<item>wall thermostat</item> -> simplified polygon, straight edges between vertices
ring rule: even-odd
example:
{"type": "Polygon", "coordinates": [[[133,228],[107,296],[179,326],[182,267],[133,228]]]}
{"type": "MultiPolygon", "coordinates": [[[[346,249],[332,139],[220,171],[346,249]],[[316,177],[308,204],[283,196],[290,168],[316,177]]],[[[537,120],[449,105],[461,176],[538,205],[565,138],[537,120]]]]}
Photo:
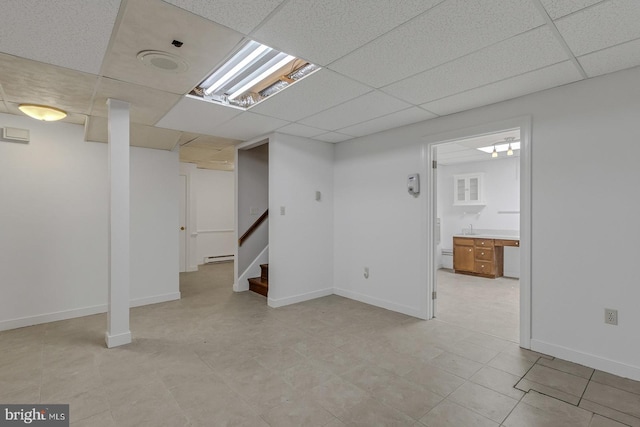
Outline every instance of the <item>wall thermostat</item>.
{"type": "Polygon", "coordinates": [[[420,193],[420,185],[419,174],[415,173],[416,174],[412,174],[408,175],[408,179],[407,184],[409,194],[416,196],[420,193]]]}

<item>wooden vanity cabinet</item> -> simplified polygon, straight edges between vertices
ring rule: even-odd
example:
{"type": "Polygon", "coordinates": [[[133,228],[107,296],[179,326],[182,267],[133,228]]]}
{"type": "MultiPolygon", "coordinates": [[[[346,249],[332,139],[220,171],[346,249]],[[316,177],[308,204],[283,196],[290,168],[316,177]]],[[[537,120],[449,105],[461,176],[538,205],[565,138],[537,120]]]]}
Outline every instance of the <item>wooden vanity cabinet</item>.
{"type": "Polygon", "coordinates": [[[454,237],[454,270],[457,272],[473,272],[475,269],[475,260],[473,239],[461,238],[454,237]]]}
{"type": "Polygon", "coordinates": [[[454,272],[459,273],[474,275],[491,278],[501,277],[503,274],[503,246],[496,245],[494,239],[468,238],[454,237],[454,272]]]}

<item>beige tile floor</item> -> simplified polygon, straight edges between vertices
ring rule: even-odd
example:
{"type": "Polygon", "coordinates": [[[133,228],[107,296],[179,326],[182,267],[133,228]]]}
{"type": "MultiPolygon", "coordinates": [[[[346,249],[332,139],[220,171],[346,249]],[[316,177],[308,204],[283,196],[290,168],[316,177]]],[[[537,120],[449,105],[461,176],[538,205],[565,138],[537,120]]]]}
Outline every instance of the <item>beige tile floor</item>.
{"type": "Polygon", "coordinates": [[[509,340],[515,342],[519,342],[519,280],[505,277],[491,279],[460,274],[455,274],[452,270],[440,269],[437,275],[437,282],[438,300],[436,318],[458,326],[509,340]]]}
{"type": "MultiPolygon", "coordinates": [[[[247,292],[236,294],[231,291],[233,264],[202,265],[200,271],[181,275],[182,300],[131,310],[132,345],[106,350],[103,341],[106,319],[103,314],[0,333],[0,403],[70,403],[72,426],[358,426],[621,426],[613,418],[636,426],[640,384],[581,367],[521,349],[513,342],[440,320],[423,321],[335,296],[276,309],[267,308],[264,297],[247,292]],[[513,387],[523,377],[533,385],[546,382],[544,369],[552,369],[588,381],[578,407],[532,389],[525,392],[513,387]]],[[[565,393],[578,393],[575,385],[585,381],[575,380],[557,384],[539,384],[565,393]]]]}

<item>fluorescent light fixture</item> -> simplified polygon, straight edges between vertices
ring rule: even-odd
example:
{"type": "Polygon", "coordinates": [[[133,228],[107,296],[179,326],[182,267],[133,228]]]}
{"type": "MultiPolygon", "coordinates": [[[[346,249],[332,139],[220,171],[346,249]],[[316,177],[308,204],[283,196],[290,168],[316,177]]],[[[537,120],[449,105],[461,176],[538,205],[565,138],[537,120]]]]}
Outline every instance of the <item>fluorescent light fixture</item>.
{"type": "Polygon", "coordinates": [[[247,109],[317,71],[320,67],[252,40],[248,40],[234,53],[230,55],[229,59],[216,68],[213,72],[189,93],[190,96],[232,107],[247,109]]]}
{"type": "Polygon", "coordinates": [[[257,75],[253,79],[246,83],[234,92],[229,95],[229,99],[233,100],[255,85],[281,68],[292,62],[296,58],[290,55],[286,55],[286,56],[266,70],[257,75]]]}
{"type": "MultiPolygon", "coordinates": [[[[503,144],[498,144],[477,148],[477,149],[484,152],[490,154],[494,152],[494,146],[497,153],[508,151],[509,146],[508,142],[503,144]]],[[[520,141],[516,141],[511,143],[511,146],[512,150],[519,150],[520,148],[520,141]]]]}
{"type": "Polygon", "coordinates": [[[233,59],[240,59],[240,62],[232,68],[223,76],[206,89],[205,89],[204,93],[208,95],[228,81],[238,73],[254,62],[261,54],[273,50],[267,46],[256,43],[254,44],[247,45],[254,49],[245,57],[241,58],[247,53],[242,51],[237,54],[233,59]]]}
{"type": "Polygon", "coordinates": [[[60,120],[66,117],[67,113],[63,110],[48,106],[43,105],[31,104],[20,104],[18,107],[20,111],[21,111],[28,116],[37,120],[48,121],[55,121],[60,120]]]}

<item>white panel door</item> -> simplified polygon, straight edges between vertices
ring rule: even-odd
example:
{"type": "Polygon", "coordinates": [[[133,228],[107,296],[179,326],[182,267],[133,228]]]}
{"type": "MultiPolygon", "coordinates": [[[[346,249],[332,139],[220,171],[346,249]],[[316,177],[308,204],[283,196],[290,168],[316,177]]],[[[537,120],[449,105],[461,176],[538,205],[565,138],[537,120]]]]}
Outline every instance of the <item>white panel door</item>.
{"type": "Polygon", "coordinates": [[[180,187],[179,194],[179,244],[179,272],[186,272],[186,246],[187,242],[186,233],[187,233],[186,226],[187,193],[187,183],[185,174],[179,176],[180,181],[179,186],[180,187]]]}

